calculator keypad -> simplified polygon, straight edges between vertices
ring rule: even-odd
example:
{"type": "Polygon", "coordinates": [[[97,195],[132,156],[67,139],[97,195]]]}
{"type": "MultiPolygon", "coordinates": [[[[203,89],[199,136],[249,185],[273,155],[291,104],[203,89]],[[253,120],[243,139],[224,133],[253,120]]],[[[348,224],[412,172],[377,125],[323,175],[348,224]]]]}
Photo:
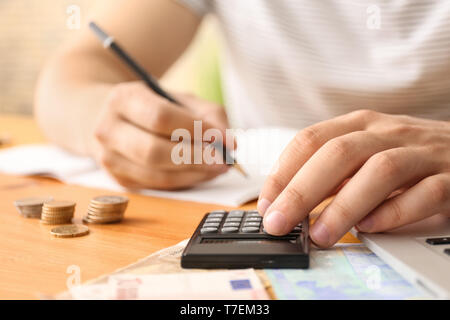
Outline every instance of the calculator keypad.
{"type": "MultiPolygon", "coordinates": [[[[216,237],[221,235],[226,237],[243,235],[248,236],[257,234],[260,237],[275,237],[268,234],[263,227],[262,218],[256,210],[245,211],[243,210],[234,210],[229,212],[223,211],[213,211],[208,214],[200,230],[200,234],[205,237],[212,236],[216,237]]],[[[302,230],[302,225],[298,224],[287,236],[298,237],[302,230]]]]}

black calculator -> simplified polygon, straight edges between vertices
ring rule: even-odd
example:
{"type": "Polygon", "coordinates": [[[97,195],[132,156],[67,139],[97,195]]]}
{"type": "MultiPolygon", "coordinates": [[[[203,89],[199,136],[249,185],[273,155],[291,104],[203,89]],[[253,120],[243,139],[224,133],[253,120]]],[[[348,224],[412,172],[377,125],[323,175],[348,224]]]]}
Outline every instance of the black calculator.
{"type": "Polygon", "coordinates": [[[261,217],[257,211],[253,210],[246,211],[242,210],[224,211],[220,210],[210,212],[206,214],[195,231],[182,254],[181,263],[182,268],[258,268],[309,268],[309,241],[308,234],[309,222],[308,218],[294,228],[290,233],[283,236],[273,236],[265,232],[261,217]]]}

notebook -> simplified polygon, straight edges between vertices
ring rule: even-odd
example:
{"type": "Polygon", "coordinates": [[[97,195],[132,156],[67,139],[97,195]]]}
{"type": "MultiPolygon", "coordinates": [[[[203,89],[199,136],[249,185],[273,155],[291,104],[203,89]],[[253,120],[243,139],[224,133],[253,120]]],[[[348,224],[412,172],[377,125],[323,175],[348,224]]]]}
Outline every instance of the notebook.
{"type": "MultiPolygon", "coordinates": [[[[295,134],[295,130],[286,128],[261,128],[257,129],[241,130],[235,132],[238,147],[235,157],[249,175],[246,179],[235,170],[230,170],[226,173],[210,181],[195,186],[189,189],[177,191],[167,191],[147,189],[132,191],[143,195],[227,206],[239,206],[257,198],[266,177],[281,152],[295,134]]],[[[123,192],[128,191],[116,182],[104,169],[98,167],[91,158],[74,155],[56,146],[48,144],[34,144],[8,148],[0,152],[0,172],[15,175],[46,176],[57,179],[65,183],[114,191],[123,192]]]]}

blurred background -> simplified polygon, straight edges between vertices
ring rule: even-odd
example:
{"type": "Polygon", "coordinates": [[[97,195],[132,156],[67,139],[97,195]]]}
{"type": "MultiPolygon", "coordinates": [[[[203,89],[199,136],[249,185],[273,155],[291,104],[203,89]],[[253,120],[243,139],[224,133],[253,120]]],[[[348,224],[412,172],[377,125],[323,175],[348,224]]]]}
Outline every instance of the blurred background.
{"type": "MultiPolygon", "coordinates": [[[[0,0],[0,113],[5,114],[15,113],[28,115],[32,114],[32,109],[34,89],[39,72],[46,60],[64,39],[79,31],[78,27],[88,24],[89,9],[94,4],[96,0],[0,0]]],[[[170,90],[193,93],[211,101],[222,103],[219,66],[219,46],[217,24],[213,17],[206,17],[197,35],[189,49],[161,80],[163,86],[170,90]]]]}

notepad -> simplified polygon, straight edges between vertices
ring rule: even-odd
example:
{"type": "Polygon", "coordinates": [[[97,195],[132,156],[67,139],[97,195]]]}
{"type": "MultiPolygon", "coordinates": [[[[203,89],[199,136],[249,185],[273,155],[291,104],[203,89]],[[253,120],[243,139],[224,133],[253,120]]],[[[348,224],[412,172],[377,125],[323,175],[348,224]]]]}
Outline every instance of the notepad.
{"type": "MultiPolygon", "coordinates": [[[[236,158],[249,175],[246,179],[235,170],[231,169],[226,173],[210,181],[202,183],[192,188],[178,191],[167,191],[147,189],[132,191],[143,195],[227,206],[239,206],[257,198],[267,176],[279,155],[295,133],[295,130],[283,128],[261,128],[236,132],[238,148],[236,152],[236,158]]],[[[47,176],[57,179],[65,183],[120,192],[128,191],[119,184],[103,169],[98,167],[91,158],[74,155],[56,146],[48,144],[34,144],[12,147],[0,152],[0,172],[14,175],[47,176]]]]}

